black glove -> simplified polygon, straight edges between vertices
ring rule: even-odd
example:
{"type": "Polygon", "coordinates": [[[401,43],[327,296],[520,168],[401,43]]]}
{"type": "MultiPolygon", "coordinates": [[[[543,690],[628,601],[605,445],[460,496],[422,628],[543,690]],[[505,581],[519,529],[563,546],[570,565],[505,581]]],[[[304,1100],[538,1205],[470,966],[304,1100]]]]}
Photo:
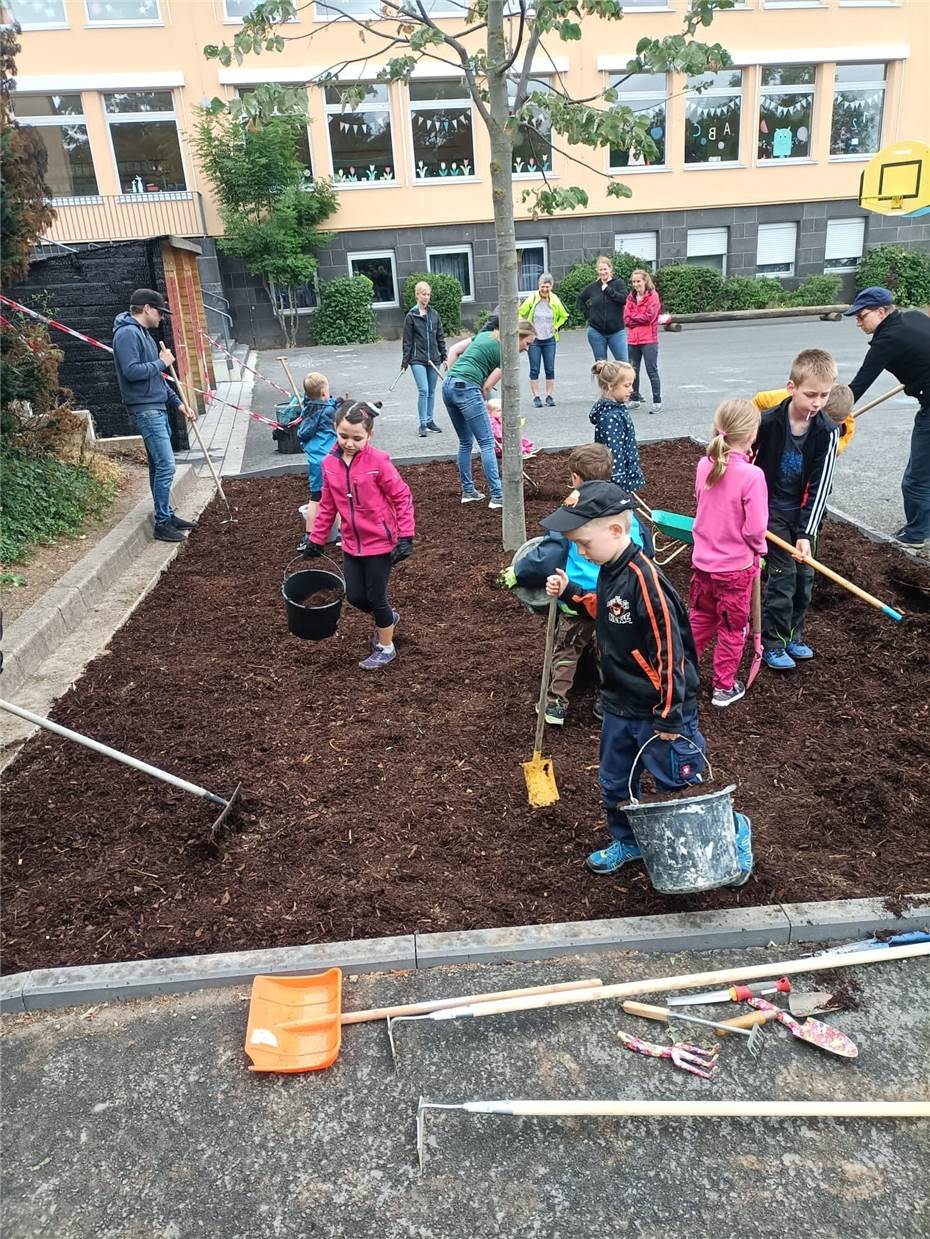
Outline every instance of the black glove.
{"type": "Polygon", "coordinates": [[[301,553],[306,560],[323,556],[324,552],[324,547],[318,544],[309,541],[301,553]]]}
{"type": "Polygon", "coordinates": [[[413,552],[413,540],[410,538],[400,538],[390,556],[390,561],[392,565],[396,564],[410,557],[413,552]]]}

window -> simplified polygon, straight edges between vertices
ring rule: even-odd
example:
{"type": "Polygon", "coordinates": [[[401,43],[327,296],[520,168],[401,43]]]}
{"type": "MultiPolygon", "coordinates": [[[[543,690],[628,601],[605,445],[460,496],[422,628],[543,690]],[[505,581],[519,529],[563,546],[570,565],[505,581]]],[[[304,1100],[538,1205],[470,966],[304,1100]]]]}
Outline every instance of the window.
{"type": "Polygon", "coordinates": [[[689,91],[686,104],[685,164],[700,164],[738,161],[742,75],[740,70],[729,70],[718,73],[709,73],[688,79],[689,91]],[[695,90],[697,86],[705,87],[698,94],[695,90]]]}
{"type": "Polygon", "coordinates": [[[12,0],[11,8],[14,21],[18,22],[23,29],[67,27],[68,24],[64,0],[12,0]]]}
{"type": "Polygon", "coordinates": [[[43,96],[13,96],[16,119],[23,125],[34,126],[48,153],[48,167],[45,180],[54,197],[97,195],[98,188],[80,94],[43,96]]]}
{"type": "Polygon", "coordinates": [[[609,167],[613,169],[642,166],[664,166],[666,161],[666,122],[667,74],[636,74],[628,77],[623,75],[610,77],[610,86],[618,92],[620,105],[629,107],[640,117],[645,116],[648,122],[650,136],[656,148],[656,155],[647,157],[634,149],[622,150],[611,147],[609,167]]]}
{"type": "Polygon", "coordinates": [[[864,247],[865,225],[865,218],[839,218],[828,220],[826,236],[824,273],[841,273],[855,269],[860,263],[864,247]]]}
{"type": "Polygon", "coordinates": [[[728,229],[723,228],[690,229],[687,233],[687,244],[686,261],[687,265],[706,266],[718,270],[722,275],[726,275],[726,260],[728,245],[728,229]]]}
{"type": "MultiPolygon", "coordinates": [[[[309,129],[305,121],[301,126],[297,136],[296,148],[295,152],[296,156],[303,166],[305,175],[308,181],[312,179],[313,175],[312,159],[309,138],[309,129]]],[[[240,99],[246,99],[252,92],[248,89],[239,89],[235,92],[240,99]]],[[[278,115],[277,108],[273,114],[278,115]]]]}
{"type": "Polygon", "coordinates": [[[159,0],[85,0],[87,19],[90,24],[115,25],[128,25],[160,23],[159,0]]]}
{"type": "Polygon", "coordinates": [[[387,85],[379,84],[363,87],[367,95],[356,111],[344,103],[340,87],[326,86],[324,94],[334,181],[337,185],[395,182],[390,103],[387,85]]]}
{"type": "Polygon", "coordinates": [[[329,21],[343,19],[357,18],[361,20],[371,20],[380,15],[380,5],[377,0],[338,0],[337,7],[333,8],[318,1],[315,7],[317,21],[329,21]]]}
{"type": "MultiPolygon", "coordinates": [[[[551,126],[547,113],[539,107],[527,102],[526,115],[520,128],[514,135],[512,172],[515,177],[537,176],[552,169],[551,126]]],[[[549,93],[552,89],[549,78],[531,78],[529,85],[529,93],[549,93]]],[[[508,83],[509,91],[508,103],[512,112],[514,108],[516,92],[514,83],[508,83]]]]}
{"type": "Polygon", "coordinates": [[[409,89],[415,175],[417,180],[426,180],[474,176],[471,103],[463,78],[440,81],[409,81],[409,89]]]}
{"type": "Polygon", "coordinates": [[[836,64],[832,118],[830,152],[832,156],[863,156],[877,152],[881,144],[882,117],[887,66],[883,64],[836,64]]]}
{"type": "MultiPolygon", "coordinates": [[[[295,307],[298,314],[307,314],[317,307],[317,291],[311,282],[294,287],[295,307]]],[[[272,279],[270,283],[273,299],[278,309],[289,312],[290,308],[289,293],[287,289],[279,289],[272,279]]]]}
{"type": "Polygon", "coordinates": [[[472,268],[472,252],[469,246],[426,250],[428,270],[432,273],[451,275],[458,279],[463,291],[463,301],[472,301],[474,297],[474,284],[472,268]]]}
{"type": "Polygon", "coordinates": [[[374,286],[373,303],[374,307],[389,307],[398,305],[398,296],[393,252],[365,252],[348,254],[348,260],[350,275],[365,275],[371,280],[374,286]]]}
{"type": "Polygon", "coordinates": [[[757,154],[759,160],[779,160],[789,158],[807,158],[810,154],[815,71],[812,65],[762,66],[762,92],[760,106],[757,154]]]}
{"type": "Polygon", "coordinates": [[[654,270],[657,264],[657,232],[647,232],[620,234],[615,235],[614,242],[615,252],[628,254],[640,259],[654,270]]]}
{"type": "Polygon", "coordinates": [[[255,7],[259,0],[223,0],[224,18],[228,21],[240,21],[247,17],[255,7]]]}
{"type": "Polygon", "coordinates": [[[760,224],[758,228],[756,271],[758,275],[785,277],[794,275],[797,240],[797,223],[760,224]]]}
{"type": "Polygon", "coordinates": [[[121,190],[125,193],[144,193],[186,191],[186,184],[177,126],[170,91],[160,92],[133,92],[104,94],[104,103],[121,190]]]}
{"type": "Polygon", "coordinates": [[[548,260],[547,245],[545,241],[531,241],[525,242],[518,239],[516,243],[516,248],[518,267],[517,275],[518,281],[518,291],[524,295],[537,290],[539,278],[548,268],[548,260]]]}

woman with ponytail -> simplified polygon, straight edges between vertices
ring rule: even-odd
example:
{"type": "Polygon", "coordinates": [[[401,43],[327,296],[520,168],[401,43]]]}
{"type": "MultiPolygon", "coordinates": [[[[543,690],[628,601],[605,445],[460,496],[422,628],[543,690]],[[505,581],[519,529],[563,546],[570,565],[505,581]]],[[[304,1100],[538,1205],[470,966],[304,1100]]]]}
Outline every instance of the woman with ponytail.
{"type": "Polygon", "coordinates": [[[768,518],[768,495],[764,473],[751,462],[750,450],[757,434],[761,415],[751,400],[733,399],[722,402],[715,413],[712,435],[704,457],[698,462],[695,486],[697,510],[693,528],[692,576],[689,601],[690,621],[699,657],[716,637],[713,659],[713,705],[723,708],[742,698],[746,687],[736,678],[748,628],[753,579],[759,574],[760,557],[765,553],[768,518]]]}

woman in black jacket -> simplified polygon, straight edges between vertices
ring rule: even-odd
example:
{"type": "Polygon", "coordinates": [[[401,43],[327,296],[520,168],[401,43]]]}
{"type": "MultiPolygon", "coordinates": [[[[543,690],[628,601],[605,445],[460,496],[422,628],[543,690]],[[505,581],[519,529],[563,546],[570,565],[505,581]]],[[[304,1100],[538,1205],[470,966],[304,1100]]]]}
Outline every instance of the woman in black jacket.
{"type": "Polygon", "coordinates": [[[577,299],[577,305],[588,323],[587,336],[595,361],[607,360],[608,348],[616,361],[628,362],[627,338],[624,323],[624,308],[628,294],[627,286],[621,278],[614,276],[612,259],[600,255],[596,261],[597,279],[582,289],[577,299]]]}
{"type": "Polygon", "coordinates": [[[403,336],[402,370],[411,369],[418,391],[419,437],[427,437],[428,430],[441,434],[441,429],[434,421],[435,391],[439,375],[438,367],[446,361],[447,349],[440,316],[430,305],[431,289],[428,283],[421,281],[415,287],[416,303],[405,316],[403,336]]]}

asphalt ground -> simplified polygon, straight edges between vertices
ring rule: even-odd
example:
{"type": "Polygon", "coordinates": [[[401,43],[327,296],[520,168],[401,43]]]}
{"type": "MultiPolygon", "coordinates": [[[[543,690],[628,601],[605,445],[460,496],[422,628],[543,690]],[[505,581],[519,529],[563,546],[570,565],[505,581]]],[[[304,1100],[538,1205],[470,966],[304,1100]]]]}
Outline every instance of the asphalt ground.
{"type": "MultiPolygon", "coordinates": [[[[710,1083],[619,1047],[618,1029],[665,1043],[665,1026],[627,1016],[612,1002],[443,1023],[423,1022],[396,1025],[399,1070],[393,1071],[384,1024],[347,1026],[338,1062],[323,1072],[291,1076],[250,1074],[243,1049],[249,995],[242,988],[2,1018],[4,1239],[171,1239],[347,1236],[356,1239],[469,1239],[486,1235],[556,1239],[632,1236],[654,1239],[805,1235],[812,1239],[924,1239],[929,1232],[930,1122],[910,1120],[639,1118],[528,1119],[447,1112],[428,1115],[426,1172],[419,1178],[414,1134],[417,1098],[448,1102],[499,1097],[709,1099],[929,1099],[927,1064],[930,1059],[930,962],[923,958],[856,968],[859,1010],[825,1016],[857,1041],[859,1058],[842,1060],[793,1040],[783,1028],[766,1028],[764,1054],[754,1060],[740,1038],[721,1041],[720,1072],[710,1083]]],[[[346,1009],[598,976],[606,983],[785,959],[801,948],[774,947],[710,953],[587,955],[528,964],[468,966],[346,978],[342,998],[346,1009]]],[[[799,977],[796,989],[820,988],[817,977],[799,977]]],[[[733,1016],[734,1007],[703,1008],[702,1014],[733,1016]]],[[[703,1030],[692,1028],[684,1038],[704,1042],[703,1030]]]]}
{"type": "MultiPolygon", "coordinates": [[[[649,402],[633,414],[639,441],[689,436],[705,439],[709,432],[714,410],[721,399],[785,385],[793,357],[804,348],[822,347],[837,359],[841,381],[850,381],[866,353],[867,339],[851,320],[824,322],[814,317],[685,327],[681,333],[661,333],[658,349],[664,411],[651,416],[649,402]]],[[[376,443],[398,460],[452,458],[457,443],[437,390],[437,419],[445,434],[417,437],[416,392],[412,375],[403,375],[392,393],[388,389],[400,370],[401,342],[384,341],[370,345],[297,349],[288,354],[296,382],[310,369],[326,373],[334,393],[348,392],[357,398],[384,400],[384,407],[376,428],[376,443]]],[[[900,394],[861,418],[852,444],[837,462],[831,506],[874,529],[892,535],[903,523],[900,481],[907,461],[916,402],[900,394]]],[[[583,331],[563,331],[557,353],[556,408],[533,409],[525,382],[521,412],[527,421],[523,433],[543,448],[569,448],[594,437],[588,415],[598,392],[590,371],[592,359],[583,331]]],[[[244,473],[287,466],[302,472],[303,456],[278,453],[269,428],[253,420],[250,425],[242,468],[244,473]]],[[[252,408],[269,416],[283,397],[266,383],[255,380],[252,408]]],[[[275,349],[258,354],[258,371],[287,386],[275,349]]],[[[886,373],[873,386],[863,402],[897,385],[886,373]]],[[[661,497],[646,487],[644,494],[653,507],[662,507],[661,497]]],[[[649,392],[649,381],[643,374],[643,396],[649,392]]]]}

